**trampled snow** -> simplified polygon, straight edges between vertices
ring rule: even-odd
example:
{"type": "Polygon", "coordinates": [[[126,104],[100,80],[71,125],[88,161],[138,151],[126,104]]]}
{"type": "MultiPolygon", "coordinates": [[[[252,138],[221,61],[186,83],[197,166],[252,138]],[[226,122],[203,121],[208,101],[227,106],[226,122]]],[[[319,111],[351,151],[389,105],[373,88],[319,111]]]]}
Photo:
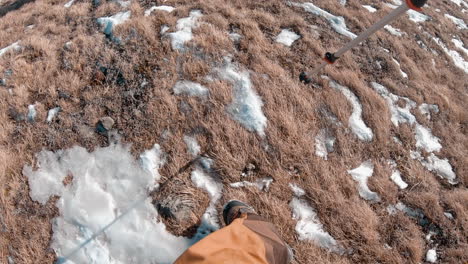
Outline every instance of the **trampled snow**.
{"type": "Polygon", "coordinates": [[[387,31],[393,35],[401,37],[402,36],[407,33],[401,32],[401,30],[396,28],[395,28],[390,25],[387,25],[383,27],[387,30],[387,31]]]}
{"type": "Polygon", "coordinates": [[[411,113],[411,109],[415,107],[416,103],[405,97],[401,97],[389,92],[387,88],[380,84],[371,81],[371,85],[375,91],[381,95],[386,101],[390,111],[391,115],[391,120],[394,125],[398,127],[400,123],[404,123],[415,124],[416,120],[415,116],[411,113]],[[400,100],[406,101],[405,107],[401,107],[396,103],[400,100]]]}
{"type": "Polygon", "coordinates": [[[73,4],[75,0],[71,0],[65,4],[64,5],[65,8],[70,8],[73,4]]]}
{"type": "Polygon", "coordinates": [[[176,9],[175,8],[171,6],[163,5],[159,6],[153,6],[145,11],[144,15],[147,16],[149,16],[152,12],[157,10],[162,11],[168,12],[169,13],[176,9]]]}
{"type": "Polygon", "coordinates": [[[457,48],[461,50],[468,56],[468,48],[467,50],[464,46],[464,43],[460,40],[455,38],[451,40],[453,41],[452,42],[457,48]]]}
{"type": "Polygon", "coordinates": [[[296,184],[294,183],[289,183],[289,186],[291,190],[292,190],[294,195],[298,197],[304,196],[306,194],[305,191],[296,184]]]}
{"type": "Polygon", "coordinates": [[[267,119],[262,111],[263,102],[262,101],[255,91],[251,82],[249,72],[245,71],[240,71],[235,65],[228,61],[225,66],[216,70],[220,78],[231,83],[233,87],[233,102],[228,107],[228,111],[234,119],[243,125],[247,130],[257,132],[258,135],[263,136],[265,135],[265,129],[267,125],[267,119]]]}
{"type": "Polygon", "coordinates": [[[340,16],[337,16],[333,15],[326,11],[316,6],[312,3],[291,3],[293,6],[302,7],[305,11],[313,14],[319,16],[324,17],[335,31],[340,34],[353,39],[357,37],[357,35],[348,30],[344,18],[340,16]]]}
{"type": "Polygon", "coordinates": [[[184,141],[187,147],[189,153],[194,157],[195,157],[200,153],[201,149],[201,148],[196,139],[197,138],[195,138],[191,136],[184,136],[184,141]]]}
{"type": "Polygon", "coordinates": [[[468,61],[465,61],[463,57],[458,52],[453,50],[449,50],[446,46],[439,38],[433,37],[433,39],[444,51],[447,55],[451,57],[456,67],[460,68],[461,69],[466,73],[468,73],[468,61]]]}
{"type": "Polygon", "coordinates": [[[301,37],[300,36],[294,32],[289,30],[290,29],[283,29],[280,34],[276,37],[275,41],[289,47],[290,46],[297,40],[301,37]]]}
{"type": "Polygon", "coordinates": [[[121,219],[70,258],[70,263],[80,264],[95,263],[171,263],[190,246],[191,242],[188,238],[174,236],[167,231],[163,223],[157,221],[158,213],[148,197],[150,191],[157,187],[158,169],[162,161],[161,152],[158,146],[144,153],[139,163],[130,154],[130,146],[123,146],[119,144],[114,144],[104,148],[97,148],[92,154],[80,147],[55,152],[43,151],[37,155],[37,171],[30,166],[24,166],[23,173],[29,180],[31,199],[44,204],[54,195],[60,196],[56,204],[60,214],[52,222],[53,233],[51,246],[58,256],[65,256],[120,215],[125,214],[121,219]],[[67,175],[72,176],[72,182],[65,186],[63,182],[67,175]],[[135,204],[135,200],[142,203],[135,204]]]}
{"type": "Polygon", "coordinates": [[[353,109],[353,111],[349,119],[349,125],[354,134],[361,140],[366,141],[371,141],[373,138],[373,133],[371,129],[365,124],[362,118],[362,106],[359,101],[358,97],[346,87],[338,84],[335,82],[330,80],[330,87],[339,90],[346,98],[351,105],[353,109]]]}
{"type": "Polygon", "coordinates": [[[35,121],[35,117],[37,116],[37,112],[35,108],[35,107],[34,103],[33,105],[29,105],[28,107],[28,111],[27,118],[29,122],[31,122],[35,121]]]}
{"type": "Polygon", "coordinates": [[[364,199],[369,201],[378,202],[380,201],[380,198],[378,194],[370,190],[367,184],[368,180],[368,178],[372,176],[373,174],[374,166],[370,160],[366,161],[356,168],[351,170],[348,170],[348,172],[352,177],[358,184],[357,188],[360,196],[364,199]]]}
{"type": "Polygon", "coordinates": [[[437,105],[433,104],[422,103],[418,108],[421,114],[424,115],[429,121],[431,118],[431,112],[438,113],[439,113],[439,108],[437,105]]]}
{"type": "Polygon", "coordinates": [[[408,186],[408,184],[403,180],[401,176],[401,172],[397,169],[397,165],[395,161],[391,160],[390,162],[389,160],[389,164],[392,169],[392,173],[390,177],[393,182],[401,189],[406,189],[408,186]]]}
{"type": "Polygon", "coordinates": [[[330,234],[324,230],[322,225],[319,220],[314,210],[305,200],[298,198],[294,197],[289,205],[293,212],[293,219],[296,219],[298,221],[295,228],[296,231],[299,236],[299,240],[308,240],[321,247],[340,254],[344,252],[344,250],[330,234]]]}
{"type": "Polygon", "coordinates": [[[114,26],[121,24],[130,19],[131,14],[130,10],[125,12],[120,12],[112,16],[108,17],[102,17],[97,19],[97,23],[101,25],[103,30],[104,34],[108,35],[112,35],[113,30],[114,26]]]}
{"type": "Polygon", "coordinates": [[[463,30],[467,29],[467,25],[465,23],[462,19],[456,17],[449,14],[445,14],[445,17],[452,21],[457,27],[458,28],[462,30],[463,30]]]}
{"type": "Polygon", "coordinates": [[[6,53],[11,50],[15,50],[16,51],[22,48],[21,47],[19,44],[20,42],[18,41],[4,48],[0,49],[0,57],[4,55],[6,53]]]}
{"type": "Polygon", "coordinates": [[[440,141],[440,139],[434,136],[429,128],[427,128],[417,123],[415,127],[415,131],[416,147],[419,149],[423,149],[428,152],[437,152],[441,150],[442,146],[439,141],[440,141]]]}
{"type": "Polygon", "coordinates": [[[57,107],[50,109],[48,112],[46,120],[48,123],[52,122],[52,121],[54,118],[58,113],[61,109],[60,107],[57,107]]]}
{"type": "Polygon", "coordinates": [[[198,83],[196,83],[189,81],[178,81],[173,88],[175,94],[178,95],[186,95],[191,96],[202,97],[203,98],[208,96],[209,92],[208,88],[198,83]]]}
{"type": "Polygon", "coordinates": [[[401,70],[401,66],[400,64],[396,59],[392,58],[393,62],[396,64],[397,64],[399,70],[401,75],[402,75],[403,78],[408,78],[408,74],[405,72],[401,70]]]}
{"type": "Polygon", "coordinates": [[[269,177],[264,178],[258,179],[254,182],[244,181],[240,182],[232,183],[229,185],[234,188],[248,187],[251,186],[256,187],[258,190],[267,192],[268,191],[270,186],[273,181],[273,178],[269,177]]]}
{"type": "Polygon", "coordinates": [[[362,7],[363,7],[370,12],[373,13],[377,11],[377,9],[372,6],[368,5],[362,5],[362,7]]]}
{"type": "Polygon", "coordinates": [[[178,20],[176,27],[177,31],[169,34],[171,38],[171,45],[174,50],[182,50],[185,48],[185,44],[190,41],[193,37],[192,31],[197,25],[198,19],[202,16],[202,12],[199,10],[192,10],[189,15],[190,16],[178,20]]]}
{"type": "Polygon", "coordinates": [[[336,140],[336,139],[331,133],[331,132],[326,129],[321,129],[315,138],[315,154],[325,160],[329,159],[328,158],[328,153],[333,152],[334,150],[334,144],[336,140]]]}
{"type": "Polygon", "coordinates": [[[435,249],[431,249],[427,251],[426,256],[426,261],[432,263],[436,263],[437,261],[437,253],[435,249]]]}

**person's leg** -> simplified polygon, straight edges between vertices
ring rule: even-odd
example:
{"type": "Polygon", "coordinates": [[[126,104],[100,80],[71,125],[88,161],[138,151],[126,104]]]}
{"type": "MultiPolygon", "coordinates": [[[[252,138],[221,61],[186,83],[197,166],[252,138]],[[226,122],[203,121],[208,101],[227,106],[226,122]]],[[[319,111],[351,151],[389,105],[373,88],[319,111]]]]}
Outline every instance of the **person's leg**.
{"type": "Polygon", "coordinates": [[[288,245],[283,241],[274,225],[264,218],[258,215],[253,208],[244,203],[235,200],[227,203],[224,208],[223,213],[223,218],[226,225],[230,224],[236,219],[242,217],[246,217],[242,224],[258,235],[263,241],[266,251],[266,259],[271,264],[280,264],[289,263],[292,258],[292,253],[288,245]]]}

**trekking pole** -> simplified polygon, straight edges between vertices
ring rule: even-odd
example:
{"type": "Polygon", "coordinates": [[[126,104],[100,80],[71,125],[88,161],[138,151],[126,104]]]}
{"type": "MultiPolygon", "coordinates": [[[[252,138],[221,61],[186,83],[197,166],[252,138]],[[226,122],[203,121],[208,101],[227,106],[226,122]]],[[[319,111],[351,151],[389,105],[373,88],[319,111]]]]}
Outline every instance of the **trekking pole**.
{"type": "Polygon", "coordinates": [[[309,75],[308,73],[302,72],[299,77],[301,82],[303,82],[307,84],[311,82],[312,80],[310,76],[316,76],[326,65],[330,64],[334,64],[336,60],[340,58],[344,53],[353,48],[359,44],[364,40],[368,38],[377,31],[384,27],[386,25],[390,23],[410,9],[417,11],[421,11],[427,0],[405,0],[402,5],[390,13],[382,19],[373,25],[335,53],[328,52],[327,51],[323,59],[325,61],[309,75]]]}

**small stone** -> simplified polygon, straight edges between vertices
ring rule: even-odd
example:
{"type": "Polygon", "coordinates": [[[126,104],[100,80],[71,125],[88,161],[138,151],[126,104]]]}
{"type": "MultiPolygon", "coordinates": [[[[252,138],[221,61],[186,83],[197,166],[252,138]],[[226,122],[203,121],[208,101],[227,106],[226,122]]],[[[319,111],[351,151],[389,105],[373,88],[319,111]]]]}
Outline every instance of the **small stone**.
{"type": "Polygon", "coordinates": [[[107,134],[108,131],[111,130],[115,122],[114,121],[111,117],[102,117],[97,124],[96,129],[97,132],[103,134],[107,134]]]}
{"type": "Polygon", "coordinates": [[[308,84],[312,82],[312,80],[308,75],[306,72],[301,72],[299,78],[299,80],[305,84],[308,84]]]}
{"type": "Polygon", "coordinates": [[[0,79],[0,86],[6,86],[6,80],[4,79],[0,79]]]}
{"type": "Polygon", "coordinates": [[[62,99],[70,99],[71,97],[70,93],[69,93],[65,91],[58,91],[59,98],[62,99]]]}

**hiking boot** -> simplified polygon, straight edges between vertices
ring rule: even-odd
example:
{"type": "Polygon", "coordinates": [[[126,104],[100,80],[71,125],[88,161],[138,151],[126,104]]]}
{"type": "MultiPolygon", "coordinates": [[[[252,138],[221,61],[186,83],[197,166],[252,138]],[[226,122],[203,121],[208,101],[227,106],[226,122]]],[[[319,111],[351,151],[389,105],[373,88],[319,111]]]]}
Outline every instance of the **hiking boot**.
{"type": "Polygon", "coordinates": [[[238,218],[243,214],[256,214],[255,210],[250,206],[240,201],[236,200],[232,200],[230,201],[224,205],[223,214],[223,219],[226,225],[228,225],[238,218]]]}

